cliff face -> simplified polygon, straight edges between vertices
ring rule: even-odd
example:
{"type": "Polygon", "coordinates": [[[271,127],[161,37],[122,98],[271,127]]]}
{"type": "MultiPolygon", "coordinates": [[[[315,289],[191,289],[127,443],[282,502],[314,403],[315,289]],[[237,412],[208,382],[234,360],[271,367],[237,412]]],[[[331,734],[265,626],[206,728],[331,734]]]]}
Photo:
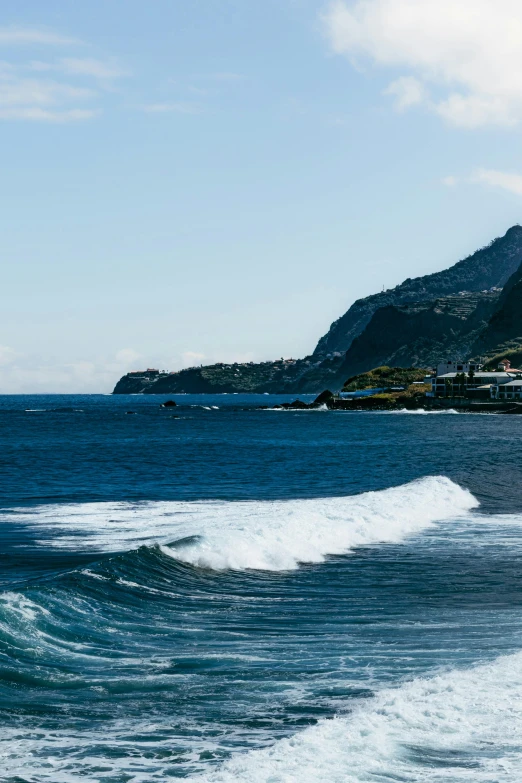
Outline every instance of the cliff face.
{"type": "Polygon", "coordinates": [[[393,289],[364,298],[356,301],[344,315],[332,324],[328,333],[320,339],[314,352],[315,356],[337,351],[346,352],[356,337],[362,333],[376,311],[380,308],[399,305],[409,302],[425,302],[464,291],[477,292],[494,287],[502,288],[522,262],[522,226],[517,225],[509,229],[503,237],[495,239],[489,246],[480,250],[446,270],[429,275],[407,280],[393,289]]]}
{"type": "Polygon", "coordinates": [[[338,384],[345,377],[364,372],[381,365],[400,367],[432,367],[445,356],[465,359],[478,337],[486,327],[499,299],[499,293],[484,293],[442,298],[433,301],[381,308],[375,312],[362,334],[354,339],[339,370],[338,384]]]}
{"type": "Polygon", "coordinates": [[[501,352],[503,346],[512,348],[518,345],[522,346],[522,263],[507,282],[487,325],[473,345],[473,352],[477,354],[488,354],[501,352]]]}

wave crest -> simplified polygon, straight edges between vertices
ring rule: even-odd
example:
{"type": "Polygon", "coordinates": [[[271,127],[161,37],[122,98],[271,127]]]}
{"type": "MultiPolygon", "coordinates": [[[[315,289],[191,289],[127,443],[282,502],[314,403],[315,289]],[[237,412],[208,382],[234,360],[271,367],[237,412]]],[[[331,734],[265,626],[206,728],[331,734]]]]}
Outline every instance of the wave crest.
{"type": "Polygon", "coordinates": [[[357,547],[384,542],[398,542],[408,535],[422,530],[439,520],[462,515],[478,505],[473,495],[445,477],[428,477],[402,486],[352,497],[253,503],[230,503],[216,507],[214,516],[194,540],[178,542],[161,548],[164,553],[181,561],[200,567],[218,570],[227,569],[289,570],[297,568],[300,563],[322,563],[326,555],[347,553],[357,547]]]}

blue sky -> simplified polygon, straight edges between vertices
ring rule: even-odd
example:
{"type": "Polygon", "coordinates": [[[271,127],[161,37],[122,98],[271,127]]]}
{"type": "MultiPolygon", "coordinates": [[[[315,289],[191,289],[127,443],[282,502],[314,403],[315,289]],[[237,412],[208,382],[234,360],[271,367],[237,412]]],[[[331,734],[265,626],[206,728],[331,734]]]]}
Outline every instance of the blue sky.
{"type": "Polygon", "coordinates": [[[0,392],[108,392],[122,372],[149,365],[169,369],[222,360],[258,360],[308,354],[329,326],[357,298],[414,276],[444,268],[519,222],[522,210],[522,8],[511,0],[326,0],[200,0],[196,3],[167,0],[90,0],[86,3],[57,0],[3,0],[0,30],[1,249],[0,392]]]}

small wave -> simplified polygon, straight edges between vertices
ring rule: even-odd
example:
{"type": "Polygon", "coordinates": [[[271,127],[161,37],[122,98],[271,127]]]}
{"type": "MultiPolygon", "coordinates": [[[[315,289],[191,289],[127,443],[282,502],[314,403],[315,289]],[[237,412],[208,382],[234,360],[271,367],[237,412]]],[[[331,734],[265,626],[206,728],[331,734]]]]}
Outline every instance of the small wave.
{"type": "Polygon", "coordinates": [[[417,679],[398,688],[382,691],[374,700],[364,703],[349,716],[320,721],[318,725],[288,739],[281,740],[271,747],[236,756],[216,771],[192,779],[201,783],[316,783],[321,780],[336,783],[368,783],[387,780],[405,783],[492,783],[498,781],[517,783],[522,779],[522,652],[464,671],[456,670],[427,679],[417,679]]]}

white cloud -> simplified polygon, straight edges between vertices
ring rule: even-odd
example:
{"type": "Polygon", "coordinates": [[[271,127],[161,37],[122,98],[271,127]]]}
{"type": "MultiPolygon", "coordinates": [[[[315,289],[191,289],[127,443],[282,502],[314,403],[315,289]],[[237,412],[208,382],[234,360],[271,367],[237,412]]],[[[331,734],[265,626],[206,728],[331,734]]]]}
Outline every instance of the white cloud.
{"type": "Polygon", "coordinates": [[[395,96],[396,106],[398,110],[403,110],[423,101],[425,97],[425,89],[423,84],[417,79],[413,77],[401,77],[390,84],[384,93],[395,96]]]}
{"type": "MultiPolygon", "coordinates": [[[[378,66],[404,70],[401,79],[413,78],[422,86],[430,85],[441,93],[435,100],[428,99],[426,90],[423,94],[425,104],[451,124],[463,127],[477,127],[485,125],[512,126],[522,121],[522,4],[517,0],[388,0],[357,0],[349,4],[344,0],[334,0],[328,6],[323,19],[330,44],[334,52],[348,56],[353,60],[369,60],[378,66]]],[[[400,88],[396,79],[388,90],[394,94],[415,96],[400,88]]],[[[414,99],[409,105],[420,102],[414,99]]]]}
{"type": "Polygon", "coordinates": [[[73,38],[64,36],[51,31],[37,28],[9,27],[0,27],[0,45],[25,44],[65,45],[78,44],[78,40],[73,38]]]}
{"type": "Polygon", "coordinates": [[[518,174],[488,169],[478,169],[469,180],[473,183],[485,184],[506,190],[517,195],[522,195],[522,175],[518,174]]]}

